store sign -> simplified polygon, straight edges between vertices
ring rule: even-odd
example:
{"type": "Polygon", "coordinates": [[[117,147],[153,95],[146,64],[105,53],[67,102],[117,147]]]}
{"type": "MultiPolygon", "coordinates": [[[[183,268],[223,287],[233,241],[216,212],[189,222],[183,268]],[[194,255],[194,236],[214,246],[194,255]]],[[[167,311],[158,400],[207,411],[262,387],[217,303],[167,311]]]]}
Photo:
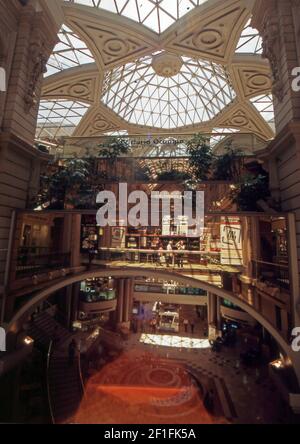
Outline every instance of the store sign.
{"type": "Polygon", "coordinates": [[[6,350],[6,333],[4,329],[0,327],[0,352],[5,352],[6,350]]]}
{"type": "Polygon", "coordinates": [[[6,90],[6,72],[4,68],[2,67],[0,67],[0,92],[5,92],[6,90]]]}
{"type": "Polygon", "coordinates": [[[220,228],[221,233],[221,265],[232,265],[239,266],[243,265],[242,244],[242,230],[241,221],[236,218],[223,218],[220,228]]]}
{"type": "MultiPolygon", "coordinates": [[[[157,137],[149,135],[147,136],[141,136],[138,138],[122,136],[127,139],[129,143],[132,148],[141,148],[148,147],[146,148],[155,147],[177,147],[181,145],[185,146],[187,142],[192,138],[188,135],[183,135],[180,139],[171,137],[157,137]]],[[[105,140],[99,144],[98,147],[103,148],[107,148],[107,144],[109,140],[109,137],[101,137],[105,140]]]]}

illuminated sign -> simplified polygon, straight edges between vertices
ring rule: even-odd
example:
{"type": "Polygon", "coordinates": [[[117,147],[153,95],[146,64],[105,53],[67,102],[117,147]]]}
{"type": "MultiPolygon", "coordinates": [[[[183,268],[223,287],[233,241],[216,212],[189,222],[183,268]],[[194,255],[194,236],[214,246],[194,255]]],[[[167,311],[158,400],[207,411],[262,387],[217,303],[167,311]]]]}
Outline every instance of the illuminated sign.
{"type": "Polygon", "coordinates": [[[236,218],[222,218],[222,221],[220,229],[221,233],[221,265],[232,265],[239,266],[243,265],[242,244],[242,228],[240,220],[236,218]]]}

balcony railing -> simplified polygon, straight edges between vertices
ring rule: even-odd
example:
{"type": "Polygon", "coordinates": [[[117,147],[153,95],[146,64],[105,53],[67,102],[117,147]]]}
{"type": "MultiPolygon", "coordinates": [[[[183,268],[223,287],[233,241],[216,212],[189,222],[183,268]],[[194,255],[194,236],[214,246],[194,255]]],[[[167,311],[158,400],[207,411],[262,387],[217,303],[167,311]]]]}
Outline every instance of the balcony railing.
{"type": "Polygon", "coordinates": [[[42,249],[38,247],[36,250],[37,254],[35,254],[31,248],[27,250],[23,248],[20,249],[18,254],[16,270],[16,276],[18,279],[32,276],[38,274],[69,267],[70,263],[71,253],[49,252],[48,253],[47,249],[42,249]],[[39,254],[42,250],[46,251],[42,254],[39,254]]]}
{"type": "Polygon", "coordinates": [[[207,293],[201,289],[195,288],[182,287],[175,284],[163,284],[159,285],[149,284],[135,284],[134,291],[136,292],[149,293],[158,294],[156,293],[164,294],[168,294],[194,296],[201,296],[206,297],[207,293]]]}
{"type": "Polygon", "coordinates": [[[253,271],[253,276],[256,280],[259,287],[263,290],[274,295],[282,290],[290,292],[290,277],[289,268],[287,264],[283,263],[273,263],[261,261],[252,261],[253,271]]]}

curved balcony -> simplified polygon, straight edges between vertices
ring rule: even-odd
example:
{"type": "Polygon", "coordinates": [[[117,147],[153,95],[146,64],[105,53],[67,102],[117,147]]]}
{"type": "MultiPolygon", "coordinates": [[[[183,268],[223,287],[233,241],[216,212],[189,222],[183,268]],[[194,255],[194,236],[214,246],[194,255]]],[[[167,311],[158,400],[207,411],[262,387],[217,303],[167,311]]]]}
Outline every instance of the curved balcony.
{"type": "Polygon", "coordinates": [[[87,314],[96,314],[106,312],[115,311],[117,306],[117,299],[112,299],[114,300],[104,300],[96,302],[80,302],[79,307],[80,311],[82,311],[87,314]]]}
{"type": "Polygon", "coordinates": [[[102,313],[106,312],[115,311],[117,306],[117,300],[116,293],[114,289],[110,289],[108,290],[103,290],[99,292],[89,292],[81,291],[80,297],[79,310],[89,315],[102,313]]]}

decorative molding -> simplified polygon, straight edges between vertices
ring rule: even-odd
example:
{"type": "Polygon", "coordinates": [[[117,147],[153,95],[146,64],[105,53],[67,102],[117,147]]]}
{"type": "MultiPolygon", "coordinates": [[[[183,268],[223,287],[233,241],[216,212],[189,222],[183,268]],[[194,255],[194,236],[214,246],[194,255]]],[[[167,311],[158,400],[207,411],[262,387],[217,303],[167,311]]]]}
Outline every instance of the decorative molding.
{"type": "Polygon", "coordinates": [[[223,112],[215,119],[215,127],[222,128],[236,128],[243,131],[254,133],[266,140],[272,139],[274,137],[274,133],[268,123],[263,120],[259,113],[251,103],[247,102],[241,103],[237,102],[231,105],[223,112]]]}
{"type": "Polygon", "coordinates": [[[147,40],[143,34],[136,33],[129,28],[118,26],[114,23],[108,23],[96,13],[97,17],[86,19],[74,16],[67,16],[66,22],[86,43],[93,53],[101,68],[108,69],[135,59],[143,55],[154,52],[154,42],[147,40]]]}
{"type": "Polygon", "coordinates": [[[229,5],[224,7],[224,4],[207,12],[200,15],[198,20],[187,32],[184,27],[182,32],[178,25],[178,31],[171,36],[165,45],[165,49],[171,51],[176,51],[187,55],[207,58],[217,62],[227,62],[233,57],[241,31],[250,15],[249,11],[242,6],[240,2],[234,1],[229,5]]]}
{"type": "Polygon", "coordinates": [[[27,87],[24,98],[24,108],[26,112],[30,112],[31,109],[36,107],[39,101],[39,96],[36,92],[43,74],[47,73],[47,63],[49,50],[46,44],[45,38],[42,32],[43,13],[36,13],[32,25],[32,31],[30,37],[28,56],[27,87]]]}
{"type": "Polygon", "coordinates": [[[181,57],[177,55],[168,53],[167,52],[163,52],[153,56],[152,61],[152,67],[156,73],[160,76],[168,78],[179,74],[181,69],[183,65],[183,61],[181,57]]]}
{"type": "Polygon", "coordinates": [[[244,57],[236,57],[229,68],[234,89],[238,92],[242,99],[249,99],[258,95],[269,94],[272,90],[272,81],[269,63],[263,60],[258,56],[248,56],[244,57]]]}
{"type": "Polygon", "coordinates": [[[275,97],[282,103],[284,96],[284,87],[280,70],[281,44],[280,32],[280,28],[278,18],[274,13],[271,15],[266,15],[265,19],[263,23],[262,31],[263,45],[263,56],[269,60],[271,67],[272,72],[273,84],[272,92],[275,97]]]}
{"type": "Polygon", "coordinates": [[[81,121],[79,125],[74,132],[73,137],[79,136],[80,137],[88,136],[89,137],[94,136],[101,135],[107,132],[113,132],[119,130],[120,126],[116,123],[111,118],[103,107],[101,105],[97,106],[91,107],[84,117],[81,121]]]}
{"type": "MultiPolygon", "coordinates": [[[[270,65],[259,56],[243,55],[234,53],[241,33],[251,15],[253,0],[210,0],[197,8],[174,24],[160,35],[125,17],[85,5],[64,4],[63,9],[66,19],[65,23],[83,40],[95,57],[99,77],[87,71],[87,65],[67,70],[49,77],[45,81],[43,89],[43,98],[68,98],[93,104],[77,128],[74,135],[95,135],[120,129],[137,134],[151,131],[161,134],[166,134],[171,131],[128,123],[113,111],[101,104],[102,75],[113,68],[122,69],[122,66],[139,58],[163,50],[175,56],[200,58],[226,66],[229,81],[237,94],[237,99],[230,104],[211,121],[194,125],[188,125],[180,129],[180,133],[194,133],[198,131],[210,131],[214,128],[237,128],[245,132],[253,131],[262,138],[268,139],[274,136],[273,131],[256,109],[248,102],[250,98],[269,93],[271,89],[270,65]],[[234,110],[234,115],[230,117],[230,110],[234,110]]],[[[270,4],[274,0],[265,0],[270,4]]]]}
{"type": "Polygon", "coordinates": [[[55,99],[59,98],[70,99],[76,101],[82,101],[91,104],[97,103],[100,99],[100,94],[102,79],[101,75],[95,64],[91,64],[69,69],[47,78],[43,84],[42,93],[42,99],[55,99]]]}

